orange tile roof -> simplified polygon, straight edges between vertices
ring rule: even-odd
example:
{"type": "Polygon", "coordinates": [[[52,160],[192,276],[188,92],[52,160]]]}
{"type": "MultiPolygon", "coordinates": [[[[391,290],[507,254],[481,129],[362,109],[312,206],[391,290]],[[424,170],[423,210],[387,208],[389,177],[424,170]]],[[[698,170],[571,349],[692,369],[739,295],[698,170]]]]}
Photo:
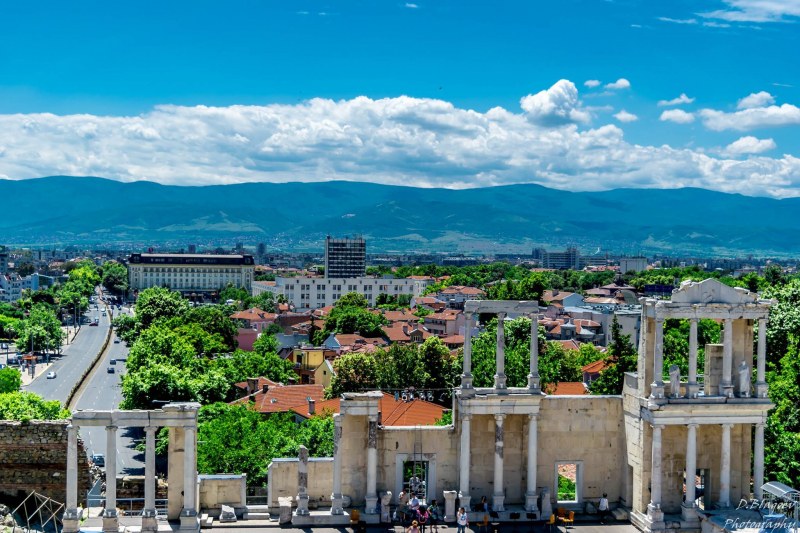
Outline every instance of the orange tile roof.
{"type": "Polygon", "coordinates": [[[237,312],[230,316],[229,318],[253,321],[274,321],[277,317],[277,315],[273,313],[268,313],[256,307],[237,312]]]}
{"type": "MultiPolygon", "coordinates": [[[[260,392],[264,384],[270,387],[279,386],[280,384],[269,379],[264,377],[257,377],[257,388],[260,392]]],[[[239,382],[234,384],[235,387],[246,390],[248,385],[248,381],[239,382]]]]}
{"type": "Polygon", "coordinates": [[[590,373],[592,374],[601,372],[611,365],[611,363],[604,359],[602,359],[584,366],[580,369],[584,372],[590,373]]]}
{"type": "Polygon", "coordinates": [[[452,344],[456,344],[463,345],[465,341],[465,337],[463,335],[453,334],[455,335],[446,336],[441,339],[443,343],[447,345],[452,344]]]}
{"type": "Polygon", "coordinates": [[[476,287],[462,286],[453,285],[445,288],[439,292],[442,294],[452,294],[475,295],[483,295],[486,293],[484,291],[476,287]]]}
{"type": "Polygon", "coordinates": [[[235,404],[245,404],[251,401],[254,405],[255,409],[262,413],[288,412],[294,407],[307,402],[307,398],[309,397],[316,401],[322,400],[324,396],[324,389],[322,385],[290,385],[286,386],[278,384],[277,386],[270,386],[266,392],[262,392],[260,388],[257,393],[230,403],[235,404]]]}
{"type": "Polygon", "coordinates": [[[584,395],[588,394],[585,384],[582,382],[559,382],[554,386],[551,384],[546,387],[547,394],[554,395],[584,395]]]}
{"type": "Polygon", "coordinates": [[[553,342],[559,342],[565,349],[574,350],[579,350],[580,348],[580,343],[579,343],[573,339],[569,340],[557,340],[553,342]]]}
{"type": "Polygon", "coordinates": [[[447,309],[440,312],[433,313],[428,315],[423,318],[426,320],[430,319],[439,320],[444,320],[448,321],[452,320],[456,320],[459,315],[462,314],[460,310],[447,309]]]}
{"type": "MultiPolygon", "coordinates": [[[[379,401],[379,409],[381,413],[381,421],[383,426],[401,426],[432,425],[443,416],[445,409],[437,404],[423,400],[404,401],[400,399],[396,400],[392,394],[384,392],[382,397],[379,401]]],[[[320,414],[326,411],[340,413],[340,398],[315,402],[315,413],[320,414]]],[[[308,412],[308,402],[306,401],[302,404],[298,404],[292,411],[306,418],[311,416],[308,412]]]]}
{"type": "Polygon", "coordinates": [[[552,290],[545,290],[542,296],[542,300],[546,302],[559,302],[568,297],[573,295],[575,293],[564,291],[560,291],[554,295],[552,290]]]}

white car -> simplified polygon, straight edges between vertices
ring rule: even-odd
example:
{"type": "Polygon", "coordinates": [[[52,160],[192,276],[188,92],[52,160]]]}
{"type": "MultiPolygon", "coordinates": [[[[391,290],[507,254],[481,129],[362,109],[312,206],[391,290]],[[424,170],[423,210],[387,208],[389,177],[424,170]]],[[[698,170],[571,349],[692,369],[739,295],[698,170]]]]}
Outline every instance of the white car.
{"type": "Polygon", "coordinates": [[[46,374],[46,378],[49,379],[55,379],[57,375],[55,371],[50,371],[46,374]]]}

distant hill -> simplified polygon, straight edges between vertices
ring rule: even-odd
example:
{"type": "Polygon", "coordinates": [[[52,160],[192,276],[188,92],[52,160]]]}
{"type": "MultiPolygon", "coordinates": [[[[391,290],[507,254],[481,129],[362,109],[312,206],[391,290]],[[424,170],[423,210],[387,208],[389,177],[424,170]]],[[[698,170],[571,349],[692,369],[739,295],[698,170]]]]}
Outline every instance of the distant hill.
{"type": "Polygon", "coordinates": [[[623,189],[601,192],[565,192],[530,184],[462,190],[412,188],[349,182],[302,183],[260,183],[197,187],[165,186],[149,182],[124,183],[101,178],[56,176],[22,181],[0,180],[2,211],[0,218],[0,243],[31,244],[104,243],[130,241],[145,244],[172,241],[206,242],[223,239],[265,242],[283,249],[320,249],[325,235],[363,234],[368,240],[368,251],[403,250],[528,253],[535,244],[558,249],[572,243],[585,250],[603,249],[626,253],[655,252],[725,256],[746,254],[784,256],[800,256],[800,198],[776,200],[687,188],[671,190],[623,189]]]}

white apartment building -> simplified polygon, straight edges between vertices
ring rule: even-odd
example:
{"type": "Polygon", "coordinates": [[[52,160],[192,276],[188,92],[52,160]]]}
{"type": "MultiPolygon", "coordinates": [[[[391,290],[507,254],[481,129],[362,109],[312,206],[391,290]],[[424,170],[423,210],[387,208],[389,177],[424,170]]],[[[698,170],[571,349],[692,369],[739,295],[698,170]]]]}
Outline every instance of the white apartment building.
{"type": "Polygon", "coordinates": [[[26,290],[35,291],[39,289],[40,285],[40,275],[36,273],[23,277],[18,276],[15,272],[10,274],[0,274],[0,301],[7,303],[12,303],[18,301],[22,296],[22,291],[26,290]]]}
{"type": "Polygon", "coordinates": [[[315,309],[333,305],[344,295],[351,292],[356,292],[364,296],[372,307],[380,293],[392,296],[409,295],[413,297],[420,296],[432,281],[426,280],[403,278],[385,278],[367,277],[345,278],[295,277],[276,277],[275,283],[263,282],[253,282],[252,294],[255,296],[265,292],[270,292],[276,295],[284,295],[289,303],[293,304],[297,310],[315,309]]]}
{"type": "Polygon", "coordinates": [[[152,287],[165,287],[184,293],[206,293],[218,291],[231,284],[251,292],[255,265],[251,255],[163,254],[131,254],[128,261],[128,275],[130,290],[136,292],[152,287]]]}

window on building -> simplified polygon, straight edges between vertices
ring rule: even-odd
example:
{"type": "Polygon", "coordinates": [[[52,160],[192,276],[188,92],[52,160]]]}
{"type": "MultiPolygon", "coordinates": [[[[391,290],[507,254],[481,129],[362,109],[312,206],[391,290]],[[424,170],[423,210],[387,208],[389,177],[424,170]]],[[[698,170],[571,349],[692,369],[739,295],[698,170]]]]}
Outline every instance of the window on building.
{"type": "Polygon", "coordinates": [[[555,482],[557,499],[557,503],[577,503],[581,502],[582,462],[557,462],[555,470],[555,482]]]}

